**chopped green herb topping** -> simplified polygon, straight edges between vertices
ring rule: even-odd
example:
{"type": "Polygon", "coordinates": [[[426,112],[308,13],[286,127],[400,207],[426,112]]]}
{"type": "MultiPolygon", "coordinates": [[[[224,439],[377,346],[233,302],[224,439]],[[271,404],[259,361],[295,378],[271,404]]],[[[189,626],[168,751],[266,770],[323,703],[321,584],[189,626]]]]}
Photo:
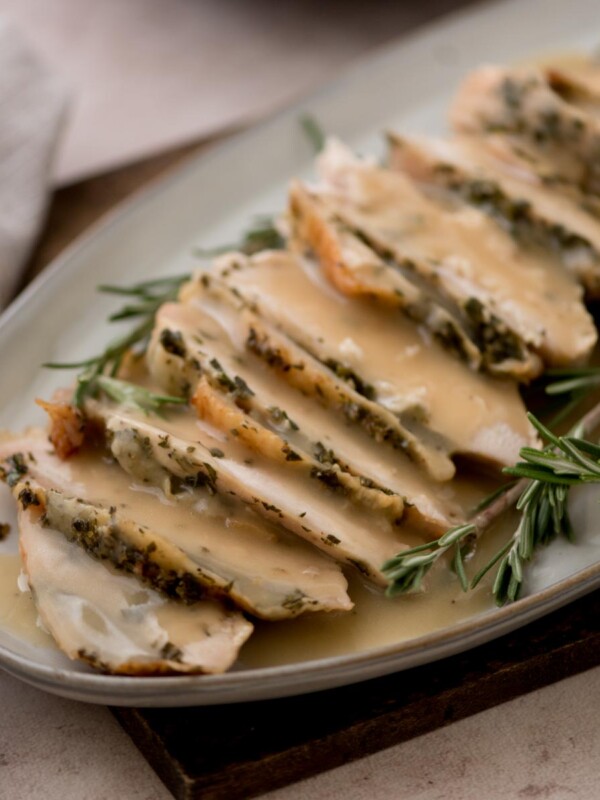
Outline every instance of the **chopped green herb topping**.
{"type": "Polygon", "coordinates": [[[370,384],[362,379],[353,369],[333,358],[328,358],[323,361],[324,365],[334,372],[337,377],[349,384],[356,392],[370,400],[374,400],[376,396],[375,388],[370,384]]]}
{"type": "Polygon", "coordinates": [[[273,406],[268,408],[269,415],[272,421],[277,424],[285,424],[290,430],[297,431],[299,430],[299,426],[290,418],[286,411],[276,406],[273,406]]]}
{"type": "Polygon", "coordinates": [[[159,341],[164,350],[169,353],[178,357],[184,358],[186,355],[186,348],[184,342],[182,333],[178,331],[172,331],[168,329],[163,329],[160,334],[159,341]]]}
{"type": "Polygon", "coordinates": [[[6,467],[1,467],[0,477],[11,487],[15,486],[23,476],[27,474],[28,470],[24,457],[22,453],[16,453],[6,458],[5,463],[6,467]]]}

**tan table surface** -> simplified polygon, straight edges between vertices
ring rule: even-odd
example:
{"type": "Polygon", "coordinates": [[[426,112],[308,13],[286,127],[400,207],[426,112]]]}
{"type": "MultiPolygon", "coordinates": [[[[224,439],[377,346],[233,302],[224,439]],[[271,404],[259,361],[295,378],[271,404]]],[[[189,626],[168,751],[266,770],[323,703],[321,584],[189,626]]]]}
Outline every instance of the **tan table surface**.
{"type": "MultiPolygon", "coordinates": [[[[600,667],[545,688],[442,729],[265,796],[265,800],[484,800],[598,800],[600,776],[600,667]]],[[[107,709],[56,698],[21,683],[0,671],[0,797],[7,800],[168,800],[170,795],[107,709]]]]}
{"type": "MultiPolygon", "coordinates": [[[[600,667],[409,742],[268,795],[271,800],[401,800],[519,800],[523,798],[595,800],[600,796],[600,667]]],[[[170,796],[108,710],[49,696],[0,672],[0,798],[15,800],[162,800],[170,796]]],[[[44,232],[33,254],[27,274],[29,280],[77,236],[117,202],[211,143],[191,145],[58,191],[54,197],[44,232]]]]}

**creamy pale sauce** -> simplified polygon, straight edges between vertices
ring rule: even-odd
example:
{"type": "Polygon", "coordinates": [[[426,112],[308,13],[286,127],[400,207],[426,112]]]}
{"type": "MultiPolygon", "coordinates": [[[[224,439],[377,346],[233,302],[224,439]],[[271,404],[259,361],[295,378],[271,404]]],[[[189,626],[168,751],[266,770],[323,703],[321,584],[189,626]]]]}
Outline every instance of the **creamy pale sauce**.
{"type": "MultiPolygon", "coordinates": [[[[456,496],[454,484],[441,487],[427,478],[406,455],[385,443],[377,443],[359,426],[350,426],[337,414],[319,404],[313,397],[305,395],[277,377],[264,363],[240,347],[235,331],[239,319],[233,310],[225,307],[210,306],[210,314],[199,307],[171,304],[161,309],[158,325],[184,333],[191,356],[207,352],[211,358],[216,357],[227,374],[240,376],[254,393],[252,402],[267,411],[273,408],[281,408],[299,429],[282,424],[282,433],[288,442],[313,451],[316,443],[320,442],[356,473],[365,476],[405,497],[419,508],[424,515],[446,525],[456,516],[460,498],[456,496]],[[210,330],[211,340],[205,338],[201,345],[193,341],[199,330],[210,330]]],[[[151,354],[149,365],[155,376],[164,386],[176,386],[180,375],[180,366],[161,349],[157,348],[151,354]]]]}
{"type": "Polygon", "coordinates": [[[527,343],[542,354],[552,364],[569,363],[589,353],[596,339],[594,326],[581,301],[582,289],[560,263],[524,249],[505,231],[479,210],[463,205],[451,207],[433,201],[401,174],[361,162],[349,153],[344,159],[328,158],[326,152],[321,159],[322,174],[328,182],[325,195],[348,223],[372,237],[397,256],[400,262],[407,257],[422,267],[422,274],[433,276],[449,297],[461,303],[475,297],[503,319],[527,343]]]}
{"type": "Polygon", "coordinates": [[[96,663],[109,666],[114,671],[128,670],[130,664],[143,671],[158,662],[178,671],[220,672],[229,668],[237,656],[238,649],[252,631],[252,626],[238,612],[228,611],[217,602],[201,601],[191,609],[183,604],[166,600],[154,591],[141,586],[136,578],[117,573],[105,564],[90,558],[83,549],[69,542],[62,533],[36,524],[28,512],[20,512],[19,519],[21,545],[25,555],[25,568],[44,623],[67,655],[74,659],[82,655],[96,663]]]}
{"type": "MultiPolygon", "coordinates": [[[[419,636],[454,623],[490,608],[492,604],[488,585],[474,592],[464,596],[452,575],[444,569],[438,569],[429,579],[427,593],[388,601],[381,591],[367,585],[353,574],[350,581],[350,592],[356,606],[351,612],[309,615],[290,622],[265,623],[257,622],[254,636],[244,646],[240,663],[244,668],[274,665],[361,651],[419,636]]],[[[18,592],[16,582],[21,566],[18,555],[0,556],[0,618],[3,627],[18,636],[35,644],[50,645],[53,640],[36,624],[37,612],[29,594],[18,592]]],[[[176,614],[173,618],[170,604],[155,611],[161,627],[168,626],[170,639],[180,641],[193,616],[176,614]]],[[[93,643],[95,634],[105,632],[106,620],[94,607],[78,606],[77,613],[82,615],[79,623],[90,629],[88,644],[93,643]]],[[[471,566],[473,570],[489,556],[511,529],[511,522],[507,521],[492,535],[482,540],[479,551],[471,566]]],[[[486,489],[467,478],[466,484],[474,502],[486,489]]],[[[139,584],[135,596],[131,595],[132,603],[147,602],[146,590],[139,584]]],[[[122,496],[124,482],[111,481],[105,488],[122,496]]],[[[73,604],[60,602],[61,614],[73,615],[73,604]]],[[[93,560],[82,553],[77,568],[84,567],[93,560]]],[[[69,637],[75,636],[75,631],[70,628],[69,637]]],[[[157,507],[149,503],[150,513],[157,507]]],[[[87,581],[83,571],[82,582],[87,581]]]]}
{"type": "Polygon", "coordinates": [[[4,630],[35,646],[55,647],[53,638],[42,628],[38,621],[38,614],[30,591],[21,591],[18,584],[20,574],[22,570],[20,554],[0,554],[0,627],[4,630]]]}
{"type": "Polygon", "coordinates": [[[597,117],[574,105],[563,101],[549,86],[543,73],[536,69],[510,69],[490,66],[482,68],[469,75],[458,92],[452,108],[451,119],[454,128],[463,133],[489,136],[490,128],[503,131],[497,138],[503,140],[514,150],[523,152],[526,160],[534,162],[534,171],[541,171],[559,187],[559,194],[565,186],[597,195],[598,189],[593,166],[597,162],[600,131],[597,117]],[[504,90],[508,78],[512,90],[508,98],[504,90]]]}
{"type": "MultiPolygon", "coordinates": [[[[461,589],[457,579],[443,564],[426,578],[426,591],[413,595],[406,595],[393,599],[387,599],[382,592],[364,584],[357,577],[350,580],[350,592],[355,602],[354,610],[346,614],[315,615],[284,623],[268,624],[258,623],[253,636],[243,647],[239,664],[246,669],[287,664],[334,656],[363,652],[372,648],[395,644],[442,629],[492,609],[493,605],[489,579],[484,579],[477,589],[465,594],[461,589]]],[[[515,520],[507,518],[502,524],[486,534],[478,546],[478,551],[468,567],[471,574],[486,563],[514,528],[515,520]]]]}
{"type": "MultiPolygon", "coordinates": [[[[178,460],[182,455],[193,467],[188,471],[191,475],[203,464],[209,463],[216,472],[218,486],[225,491],[233,491],[242,501],[250,503],[258,511],[264,510],[271,518],[280,519],[283,525],[327,552],[334,553],[367,566],[374,578],[381,580],[379,569],[381,564],[398,550],[403,541],[404,531],[400,531],[384,516],[370,513],[339,493],[331,492],[314,479],[293,470],[282,470],[280,465],[240,446],[233,435],[212,437],[209,426],[189,411],[171,412],[161,419],[154,418],[150,424],[143,415],[111,407],[105,411],[108,426],[112,432],[126,432],[133,429],[153,442],[166,433],[171,436],[169,448],[155,446],[152,458],[165,469],[185,474],[186,469],[179,470],[178,460]],[[210,449],[218,446],[223,453],[223,458],[212,458],[210,449]],[[198,451],[190,452],[188,448],[195,445],[198,451]]],[[[127,468],[126,459],[120,463],[127,468]]]]}
{"type": "Polygon", "coordinates": [[[291,336],[278,324],[268,319],[246,300],[240,303],[238,287],[225,287],[218,279],[212,283],[208,294],[201,289],[193,301],[194,306],[218,305],[219,319],[222,303],[236,310],[239,318],[235,330],[247,349],[257,354],[285,381],[299,391],[339,414],[345,419],[364,428],[376,440],[389,436],[400,447],[405,448],[410,457],[437,480],[449,480],[455,471],[448,449],[448,444],[443,437],[429,429],[421,422],[425,412],[415,399],[408,399],[403,407],[404,413],[402,420],[399,415],[361,394],[355,385],[335,373],[343,365],[325,365],[309,348],[299,345],[296,336],[291,336]]]}
{"type": "MultiPolygon", "coordinates": [[[[243,647],[239,661],[241,667],[247,669],[291,663],[338,655],[362,652],[371,648],[393,644],[430,633],[491,609],[493,605],[488,580],[475,591],[464,595],[453,575],[443,567],[433,572],[427,582],[427,592],[388,600],[382,593],[353,576],[350,581],[350,593],[356,605],[351,612],[308,615],[292,621],[272,623],[255,621],[255,631],[243,647]]],[[[0,624],[5,630],[33,644],[54,647],[53,639],[37,623],[37,612],[30,594],[20,592],[15,586],[21,567],[20,557],[16,555],[0,556],[0,624]]],[[[469,568],[473,571],[485,562],[513,528],[515,521],[507,520],[479,543],[479,551],[469,568]]],[[[166,625],[181,642],[187,629],[188,616],[173,618],[171,611],[162,606],[156,613],[161,627],[166,625]]],[[[85,621],[94,631],[103,624],[93,612],[87,614],[85,621]]],[[[144,591],[140,584],[138,601],[146,599],[144,591]]]]}
{"type": "Polygon", "coordinates": [[[30,473],[44,485],[107,508],[115,507],[120,517],[137,522],[166,541],[180,548],[191,560],[216,576],[225,584],[234,581],[233,593],[249,607],[265,615],[286,614],[282,607],[288,598],[302,592],[319,607],[346,608],[349,604],[345,590],[345,580],[335,564],[301,541],[231,501],[202,492],[186,493],[179,497],[167,497],[161,490],[130,479],[118,466],[96,452],[82,452],[63,462],[49,454],[44,436],[14,442],[15,449],[35,454],[35,462],[28,462],[30,473]]]}
{"type": "Polygon", "coordinates": [[[502,462],[514,462],[520,448],[530,438],[530,430],[516,386],[474,373],[424,336],[414,324],[398,315],[364,302],[343,297],[330,287],[325,292],[316,266],[285,253],[257,257],[248,269],[234,273],[229,280],[295,338],[321,358],[333,357],[349,367],[376,389],[378,402],[393,411],[401,411],[411,404],[424,407],[429,416],[429,426],[454,443],[456,451],[477,454],[502,462]]]}
{"type": "MultiPolygon", "coordinates": [[[[356,604],[352,612],[308,615],[290,623],[257,623],[256,633],[243,649],[241,664],[247,668],[285,663],[338,654],[356,652],[418,636],[481,612],[492,605],[488,587],[464,596],[451,575],[441,568],[430,579],[428,592],[417,596],[386,600],[381,591],[367,586],[354,572],[349,573],[351,594],[356,604]]],[[[81,455],[59,467],[68,473],[72,467],[78,477],[68,476],[81,493],[92,492],[95,498],[109,504],[123,505],[132,510],[140,521],[157,524],[164,509],[164,524],[178,520],[178,514],[165,499],[158,501],[155,490],[137,488],[126,480],[119,470],[94,456],[81,455]]],[[[7,628],[23,638],[50,639],[35,624],[37,614],[28,595],[22,595],[23,614],[11,615],[7,628]]],[[[83,624],[88,631],[89,645],[106,629],[106,618],[91,604],[77,605],[78,625],[83,624]]],[[[171,619],[170,605],[156,610],[159,627],[168,626],[172,640],[177,634],[178,642],[187,628],[188,616],[171,619]]],[[[473,480],[472,476],[464,476],[461,493],[465,504],[473,504],[489,489],[489,485],[473,480]]],[[[506,536],[511,526],[505,523],[503,530],[483,541],[473,566],[490,554],[498,542],[498,536],[506,536]]],[[[60,614],[69,619],[75,613],[73,601],[65,602],[63,597],[59,604],[60,614]]],[[[145,600],[147,593],[143,585],[137,584],[136,592],[131,596],[134,605],[145,600]]],[[[15,582],[19,569],[18,556],[9,560],[11,577],[15,582]]],[[[38,464],[43,470],[43,454],[47,447],[40,436],[39,450],[36,454],[38,464]]],[[[85,567],[92,560],[81,551],[81,564],[85,567]]],[[[68,641],[76,634],[75,627],[69,628],[68,641]]],[[[66,547],[75,548],[64,541],[66,547]]]]}
{"type": "Polygon", "coordinates": [[[479,171],[490,177],[501,186],[508,196],[524,199],[531,203],[536,215],[558,224],[584,238],[600,251],[600,227],[596,219],[585,211],[567,195],[557,191],[549,191],[537,181],[535,174],[525,168],[499,140],[493,148],[487,150],[472,138],[462,137],[455,140],[447,151],[443,146],[439,149],[440,154],[447,153],[452,161],[452,154],[468,174],[479,171]]]}

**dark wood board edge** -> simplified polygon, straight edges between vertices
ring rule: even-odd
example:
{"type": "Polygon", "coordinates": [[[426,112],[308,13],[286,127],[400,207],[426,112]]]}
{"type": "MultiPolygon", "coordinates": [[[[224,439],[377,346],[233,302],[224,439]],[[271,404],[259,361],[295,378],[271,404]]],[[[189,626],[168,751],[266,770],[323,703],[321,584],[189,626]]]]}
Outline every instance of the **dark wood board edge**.
{"type": "Polygon", "coordinates": [[[244,800],[341,765],[428,732],[600,664],[600,590],[528,626],[481,647],[444,660],[379,679],[301,697],[217,707],[170,709],[142,709],[112,708],[114,714],[177,800],[244,800]]]}

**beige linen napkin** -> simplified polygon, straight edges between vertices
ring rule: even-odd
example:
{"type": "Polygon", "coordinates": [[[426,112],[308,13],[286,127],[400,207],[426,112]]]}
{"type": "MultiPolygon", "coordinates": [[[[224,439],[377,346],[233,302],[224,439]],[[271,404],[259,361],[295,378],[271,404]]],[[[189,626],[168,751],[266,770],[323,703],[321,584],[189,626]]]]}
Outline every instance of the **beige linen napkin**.
{"type": "Polygon", "coordinates": [[[39,232],[47,205],[50,169],[66,103],[66,93],[60,83],[44,66],[30,49],[16,30],[0,17],[0,309],[8,302],[16,289],[22,269],[39,232]]]}

